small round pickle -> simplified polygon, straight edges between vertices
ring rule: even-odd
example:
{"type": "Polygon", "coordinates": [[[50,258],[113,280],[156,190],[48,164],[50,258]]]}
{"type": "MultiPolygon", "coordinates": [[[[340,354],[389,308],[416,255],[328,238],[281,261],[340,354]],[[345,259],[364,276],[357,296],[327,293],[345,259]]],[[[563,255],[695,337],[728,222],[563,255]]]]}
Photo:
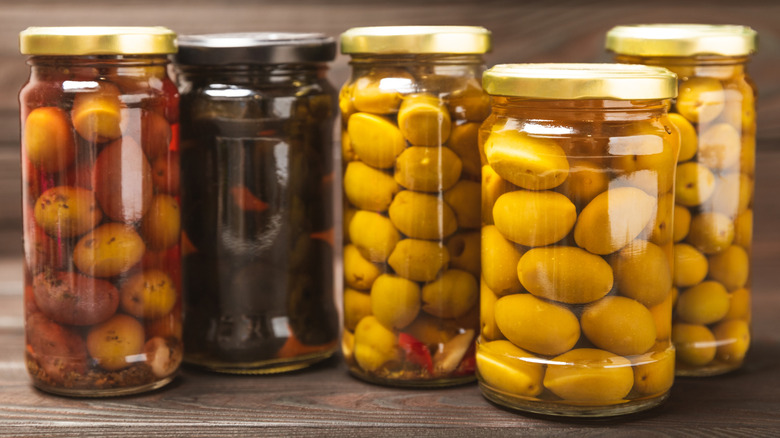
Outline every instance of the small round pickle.
{"type": "Polygon", "coordinates": [[[375,371],[379,369],[387,362],[400,359],[397,337],[395,333],[383,325],[373,316],[367,316],[360,320],[355,330],[354,337],[353,355],[358,365],[363,369],[367,371],[375,371]]]}
{"type": "Polygon", "coordinates": [[[630,392],[634,382],[634,375],[630,361],[625,358],[603,350],[587,348],[582,348],[569,351],[552,359],[548,365],[543,382],[545,387],[564,400],[584,404],[600,405],[619,402],[630,392]]]}
{"type": "Polygon", "coordinates": [[[344,191],[348,201],[355,206],[361,209],[366,210],[380,212],[386,211],[392,201],[393,197],[400,189],[400,188],[392,176],[382,171],[369,166],[359,161],[352,161],[347,164],[343,179],[344,191]]]}
{"type": "Polygon", "coordinates": [[[382,274],[373,283],[370,294],[372,313],[377,320],[386,327],[392,329],[402,329],[411,323],[417,316],[421,307],[420,296],[420,288],[418,284],[402,277],[389,274],[382,274]]]}
{"type": "Polygon", "coordinates": [[[585,335],[595,346],[613,353],[626,356],[646,353],[656,342],[656,331],[654,319],[647,307],[632,299],[619,296],[609,296],[587,306],[581,316],[582,331],[585,335]]]}
{"type": "Polygon", "coordinates": [[[539,354],[551,356],[563,353],[574,347],[580,337],[580,325],[576,316],[569,310],[562,306],[546,302],[529,294],[514,294],[499,298],[495,305],[495,321],[502,334],[514,344],[523,349],[539,354]]]}
{"type": "Polygon", "coordinates": [[[501,195],[518,189],[519,188],[500,177],[489,165],[482,166],[482,200],[481,204],[482,220],[483,224],[490,225],[494,224],[493,213],[493,208],[496,201],[501,195]]]}
{"type": "Polygon", "coordinates": [[[676,243],[680,242],[686,238],[689,232],[692,216],[687,207],[676,205],[674,206],[673,227],[673,242],[676,243]]]}
{"type": "Polygon", "coordinates": [[[709,276],[714,280],[719,282],[725,286],[727,290],[732,291],[744,287],[747,283],[749,276],[749,255],[742,247],[735,245],[731,245],[727,249],[720,253],[708,257],[709,269],[709,276]]]}
{"type": "Polygon", "coordinates": [[[704,166],[695,162],[686,162],[677,166],[677,172],[675,186],[675,202],[681,205],[691,207],[700,205],[709,199],[714,191],[715,187],[715,178],[712,172],[704,166]]]}
{"type": "Polygon", "coordinates": [[[388,114],[397,112],[402,100],[402,95],[412,92],[414,87],[414,77],[403,69],[383,69],[373,71],[358,78],[351,86],[351,101],[357,111],[367,112],[377,114],[388,114]]]}
{"type": "Polygon", "coordinates": [[[344,291],[343,301],[344,303],[344,323],[346,330],[354,331],[358,323],[365,317],[371,315],[371,299],[370,294],[346,287],[344,291]]]}
{"type": "Polygon", "coordinates": [[[65,238],[79,236],[94,228],[101,220],[103,216],[102,212],[98,206],[94,195],[92,191],[78,187],[58,186],[47,190],[37,199],[34,209],[35,220],[48,235],[56,237],[60,236],[65,238]]]}
{"type": "Polygon", "coordinates": [[[111,283],[72,272],[54,271],[46,270],[33,278],[32,283],[34,302],[42,313],[55,322],[63,324],[82,326],[100,323],[110,318],[116,311],[119,305],[119,292],[111,283]]]}
{"type": "Polygon", "coordinates": [[[480,205],[481,195],[481,188],[480,183],[466,180],[462,180],[458,182],[444,194],[444,200],[454,210],[459,228],[470,229],[480,228],[481,223],[481,212],[476,206],[480,205]]]}
{"type": "Polygon", "coordinates": [[[678,298],[675,309],[677,317],[684,322],[692,324],[700,324],[705,325],[713,323],[723,319],[728,312],[730,303],[730,297],[725,287],[721,284],[715,281],[705,281],[682,292],[678,298]]]}
{"type": "Polygon", "coordinates": [[[588,160],[571,160],[571,165],[568,178],[556,189],[573,201],[576,205],[581,206],[587,205],[591,201],[599,194],[605,191],[609,188],[609,176],[607,170],[598,163],[588,160]]]}
{"type": "Polygon", "coordinates": [[[732,244],[734,237],[734,226],[732,221],[726,216],[718,213],[710,212],[704,212],[692,218],[689,234],[686,241],[692,244],[705,254],[716,254],[726,249],[732,244]]]}
{"type": "Polygon", "coordinates": [[[753,217],[753,210],[749,209],[737,217],[734,223],[735,235],[733,243],[746,249],[750,249],[752,245],[753,217]]]}
{"type": "Polygon", "coordinates": [[[450,256],[447,249],[437,242],[414,239],[404,239],[398,242],[388,259],[388,263],[398,275],[410,280],[424,282],[435,280],[442,269],[446,269],[450,260],[450,256]]]}
{"type": "Polygon", "coordinates": [[[678,162],[684,162],[689,160],[695,156],[698,148],[698,136],[694,127],[686,118],[676,113],[669,113],[668,116],[669,120],[679,129],[681,141],[678,162]]]}
{"type": "Polygon", "coordinates": [[[723,321],[714,327],[713,332],[717,345],[716,356],[718,359],[728,363],[742,363],[750,345],[750,332],[749,325],[746,321],[737,319],[723,321]]]}
{"type": "Polygon", "coordinates": [[[496,226],[492,225],[482,227],[481,238],[481,273],[483,281],[493,291],[500,296],[523,291],[517,272],[517,267],[522,255],[521,250],[503,236],[496,226]]]}
{"type": "Polygon", "coordinates": [[[479,296],[479,288],[475,277],[468,272],[456,269],[448,269],[439,278],[423,286],[422,291],[423,310],[430,315],[442,318],[458,318],[464,315],[477,304],[479,296]]]}
{"type": "Polygon", "coordinates": [[[61,109],[54,107],[40,107],[30,112],[24,123],[23,137],[22,141],[27,158],[35,165],[45,172],[59,172],[70,166],[76,158],[76,147],[67,114],[61,109]]]}
{"type": "Polygon", "coordinates": [[[399,129],[405,139],[415,146],[439,146],[444,144],[450,136],[451,126],[451,119],[446,107],[437,97],[430,94],[413,94],[405,97],[400,106],[397,117],[399,129]]]}
{"type": "Polygon", "coordinates": [[[478,144],[478,132],[481,124],[470,122],[452,126],[451,133],[447,145],[462,160],[462,172],[469,176],[479,178],[481,173],[481,166],[479,149],[478,144]]]}
{"type": "Polygon", "coordinates": [[[503,236],[512,241],[525,246],[544,246],[552,244],[561,240],[569,233],[577,220],[576,207],[567,197],[559,193],[550,191],[540,191],[519,190],[501,195],[496,201],[493,207],[493,218],[496,226],[503,236]]]}
{"type": "Polygon", "coordinates": [[[705,123],[713,120],[719,116],[725,105],[725,96],[723,88],[720,81],[716,79],[707,77],[693,77],[682,82],[679,86],[679,90],[676,102],[676,108],[678,112],[688,120],[694,123],[705,123]]]}
{"type": "Polygon", "coordinates": [[[462,164],[460,158],[447,147],[429,147],[413,146],[404,150],[397,158],[394,176],[396,182],[407,189],[426,192],[439,192],[449,189],[458,182],[461,174],[462,164]]]}
{"type": "Polygon", "coordinates": [[[734,319],[743,319],[749,322],[751,314],[751,299],[750,290],[746,288],[740,288],[730,293],[730,303],[728,312],[724,317],[725,320],[734,319]]]}
{"type": "Polygon", "coordinates": [[[537,297],[570,304],[580,304],[593,302],[603,297],[613,288],[613,271],[609,264],[602,258],[577,247],[559,246],[534,248],[523,254],[516,268],[518,277],[523,287],[537,297]]]}
{"type": "Polygon", "coordinates": [[[706,326],[693,324],[675,323],[672,328],[672,340],[676,348],[676,356],[678,360],[688,365],[699,367],[707,364],[713,360],[716,354],[716,344],[714,335],[706,326]]]}
{"type": "Polygon", "coordinates": [[[87,336],[86,345],[90,356],[96,360],[98,365],[105,370],[112,371],[120,370],[132,365],[138,355],[143,352],[144,344],[144,328],[135,318],[122,314],[117,314],[109,320],[91,328],[87,336]]]}
{"type": "Polygon", "coordinates": [[[364,258],[357,247],[352,244],[346,244],[343,250],[343,265],[345,282],[348,287],[360,290],[369,290],[374,281],[382,272],[377,266],[364,258]]]}
{"type": "Polygon", "coordinates": [[[700,283],[707,275],[709,267],[708,261],[705,255],[691,245],[684,243],[679,243],[674,245],[673,253],[674,257],[673,282],[676,287],[689,287],[700,283]]]}
{"type": "Polygon", "coordinates": [[[704,205],[703,210],[720,213],[730,218],[734,218],[748,210],[753,197],[753,191],[754,183],[750,177],[741,173],[733,172],[716,178],[715,188],[712,195],[704,205]]]}
{"type": "Polygon", "coordinates": [[[741,145],[740,133],[735,128],[728,124],[720,123],[707,128],[700,136],[697,157],[697,161],[711,169],[720,171],[735,168],[739,165],[741,145]]]}
{"type": "Polygon", "coordinates": [[[398,242],[402,238],[394,227],[390,219],[377,213],[361,210],[355,212],[353,217],[349,222],[349,228],[348,232],[350,241],[355,244],[366,259],[372,262],[382,263],[386,261],[398,242]]]}
{"type": "Polygon", "coordinates": [[[477,367],[482,381],[489,386],[501,391],[520,396],[534,397],[540,394],[543,389],[542,384],[543,368],[536,356],[519,348],[508,341],[501,340],[478,344],[476,356],[477,367]]]}
{"type": "Polygon", "coordinates": [[[408,190],[403,190],[396,195],[388,210],[390,220],[399,231],[411,238],[431,240],[440,240],[453,234],[457,229],[457,222],[454,212],[440,197],[408,190]]]}
{"type": "Polygon", "coordinates": [[[480,281],[480,300],[479,304],[480,312],[480,319],[481,333],[482,337],[488,340],[495,340],[503,338],[503,337],[495,321],[495,304],[499,297],[488,287],[484,281],[480,281]]]}
{"type": "Polygon", "coordinates": [[[565,152],[557,142],[543,138],[535,138],[513,130],[493,131],[484,144],[484,149],[488,164],[503,178],[520,187],[531,190],[542,190],[554,188],[562,184],[569,174],[569,164],[565,152]]]}
{"type": "Polygon", "coordinates": [[[153,250],[158,251],[164,250],[170,248],[179,243],[181,231],[180,207],[176,198],[170,195],[160,193],[154,196],[150,206],[146,214],[142,219],[141,224],[141,233],[148,247],[153,250]]]}
{"type": "Polygon", "coordinates": [[[581,212],[574,229],[574,237],[577,245],[595,254],[605,255],[620,250],[636,238],[653,218],[656,207],[656,198],[637,188],[631,187],[621,187],[608,190],[595,197],[581,212]]]}
{"type": "Polygon", "coordinates": [[[646,395],[659,394],[666,392],[671,388],[674,380],[675,368],[675,351],[669,347],[662,350],[652,351],[632,359],[634,375],[634,390],[646,395]]]}
{"type": "Polygon", "coordinates": [[[659,246],[647,241],[636,240],[620,251],[610,260],[615,276],[615,280],[620,294],[638,301],[646,306],[651,307],[664,301],[672,287],[672,272],[669,260],[664,250],[659,246]]]}
{"type": "Polygon", "coordinates": [[[133,316],[145,319],[155,319],[166,315],[172,311],[177,301],[177,291],[173,281],[164,271],[154,269],[141,271],[127,279],[120,288],[120,297],[123,310],[133,316]]]}
{"type": "Polygon", "coordinates": [[[353,151],[361,161],[373,167],[383,169],[392,168],[395,164],[396,158],[405,148],[406,144],[398,128],[386,118],[366,113],[356,113],[349,118],[347,129],[353,151]]]}
{"type": "Polygon", "coordinates": [[[73,257],[74,263],[79,270],[88,275],[96,277],[112,277],[127,271],[141,261],[146,248],[145,244],[133,227],[117,223],[107,223],[98,227],[81,238],[75,246],[73,257]]]}
{"type": "Polygon", "coordinates": [[[113,220],[118,222],[133,223],[139,221],[147,212],[151,204],[154,192],[151,167],[140,146],[129,137],[124,137],[102,148],[95,162],[93,176],[93,186],[95,190],[95,195],[104,213],[113,220]]]}
{"type": "Polygon", "coordinates": [[[120,90],[112,84],[105,82],[101,82],[95,92],[81,93],[76,94],[71,112],[71,117],[75,130],[88,142],[101,143],[119,138],[122,134],[121,128],[122,110],[122,103],[120,99],[120,90]]]}

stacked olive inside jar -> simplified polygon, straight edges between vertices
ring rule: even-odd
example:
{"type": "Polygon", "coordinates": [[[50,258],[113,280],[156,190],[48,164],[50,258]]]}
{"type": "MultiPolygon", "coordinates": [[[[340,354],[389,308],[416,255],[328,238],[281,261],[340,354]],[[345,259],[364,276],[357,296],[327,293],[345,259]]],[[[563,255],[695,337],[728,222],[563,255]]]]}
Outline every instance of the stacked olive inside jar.
{"type": "Polygon", "coordinates": [[[483,28],[450,26],[406,27],[353,28],[342,35],[342,51],[351,55],[352,76],[340,93],[345,206],[344,221],[344,322],[343,351],[351,373],[368,381],[394,385],[437,386],[455,384],[474,379],[474,340],[478,325],[478,302],[480,202],[480,167],[477,144],[478,128],[490,111],[489,98],[478,82],[483,68],[482,54],[490,49],[490,33],[483,28]]]}
{"type": "Polygon", "coordinates": [[[616,27],[607,34],[607,48],[615,52],[619,62],[662,66],[675,72],[679,79],[679,93],[669,119],[680,129],[682,139],[675,189],[674,225],[675,259],[674,279],[675,291],[673,337],[677,350],[677,373],[684,375],[709,375],[723,373],[741,366],[750,344],[750,253],[752,236],[756,122],[754,86],[746,71],[747,57],[756,50],[756,32],[743,26],[658,24],[616,27]]]}
{"type": "Polygon", "coordinates": [[[166,73],[167,54],[175,52],[175,34],[166,28],[81,28],[29,28],[20,34],[21,52],[29,56],[30,78],[21,91],[23,207],[25,263],[25,301],[27,366],[35,385],[47,391],[69,395],[94,396],[126,394],[152,389],[169,383],[182,358],[179,271],[179,247],[178,164],[175,151],[177,147],[178,93],[166,73]]]}
{"type": "Polygon", "coordinates": [[[477,345],[477,371],[483,393],[493,401],[517,409],[548,414],[590,416],[623,414],[653,407],[665,399],[674,379],[674,349],[671,343],[672,259],[672,220],[674,173],[680,137],[667,115],[670,99],[676,95],[675,74],[661,68],[607,64],[517,64],[495,66],[485,73],[482,84],[493,99],[493,111],[480,130],[480,151],[482,158],[481,334],[477,345]]]}

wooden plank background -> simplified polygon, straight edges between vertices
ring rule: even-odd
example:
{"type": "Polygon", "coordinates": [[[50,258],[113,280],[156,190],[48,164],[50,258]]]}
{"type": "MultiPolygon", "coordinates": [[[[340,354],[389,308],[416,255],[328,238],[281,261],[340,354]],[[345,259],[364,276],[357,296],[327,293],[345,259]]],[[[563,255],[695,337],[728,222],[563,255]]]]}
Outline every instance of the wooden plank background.
{"type": "MultiPolygon", "coordinates": [[[[494,32],[494,51],[486,57],[489,65],[512,62],[607,62],[612,57],[603,50],[604,33],[616,24],[662,22],[682,22],[750,25],[760,33],[760,50],[751,63],[750,70],[759,88],[758,115],[760,148],[774,148],[780,137],[780,10],[780,1],[766,0],[715,1],[653,0],[626,1],[606,0],[549,0],[545,1],[451,0],[340,0],[330,1],[282,0],[264,1],[242,0],[211,1],[199,0],[151,0],[110,2],[94,0],[0,0],[0,206],[0,256],[21,254],[21,230],[18,109],[17,94],[28,73],[25,58],[18,53],[18,32],[29,26],[82,25],[161,25],[170,27],[180,34],[247,31],[274,31],[321,32],[335,37],[348,28],[357,26],[427,24],[482,25],[494,32]]],[[[331,68],[330,77],[334,85],[340,86],[348,76],[348,57],[339,55],[331,68]]]]}

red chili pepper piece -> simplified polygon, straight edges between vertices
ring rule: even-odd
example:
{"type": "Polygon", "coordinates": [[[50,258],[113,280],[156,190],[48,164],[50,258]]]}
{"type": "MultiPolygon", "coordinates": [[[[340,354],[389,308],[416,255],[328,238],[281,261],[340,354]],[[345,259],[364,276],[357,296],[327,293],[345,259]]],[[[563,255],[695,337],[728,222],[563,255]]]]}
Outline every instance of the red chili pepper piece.
{"type": "Polygon", "coordinates": [[[400,347],[404,350],[405,354],[406,360],[422,367],[432,374],[433,372],[433,361],[429,350],[424,344],[411,335],[404,333],[400,333],[398,341],[400,347]]]}
{"type": "Polygon", "coordinates": [[[245,211],[250,211],[261,212],[267,209],[269,205],[258,198],[248,189],[244,186],[239,184],[240,185],[233,186],[230,190],[231,194],[236,205],[241,209],[245,211]]]}

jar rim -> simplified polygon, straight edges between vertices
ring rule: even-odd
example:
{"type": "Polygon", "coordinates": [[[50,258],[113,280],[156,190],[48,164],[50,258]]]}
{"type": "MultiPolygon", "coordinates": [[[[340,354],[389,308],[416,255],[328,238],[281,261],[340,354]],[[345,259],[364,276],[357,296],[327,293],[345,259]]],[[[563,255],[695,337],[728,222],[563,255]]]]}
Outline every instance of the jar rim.
{"type": "Polygon", "coordinates": [[[579,64],[549,63],[547,64],[499,64],[486,71],[483,75],[483,87],[488,94],[495,95],[541,99],[575,100],[590,99],[638,100],[667,99],[677,97],[677,75],[663,67],[627,64],[579,64]]]}
{"type": "Polygon", "coordinates": [[[491,32],[484,27],[476,26],[376,26],[372,27],[358,27],[349,29],[341,35],[341,53],[347,54],[483,54],[491,51],[492,46],[491,32]]]}
{"type": "Polygon", "coordinates": [[[607,32],[605,45],[606,49],[618,54],[646,56],[668,56],[673,57],[706,55],[727,56],[744,56],[757,52],[757,32],[748,26],[734,25],[686,24],[640,24],[616,26],[607,32]]]}
{"type": "Polygon", "coordinates": [[[166,27],[158,26],[139,27],[119,26],[62,26],[58,27],[29,27],[19,33],[19,45],[21,54],[33,55],[74,56],[103,55],[158,55],[171,54],[176,52],[176,33],[166,27]]]}
{"type": "Polygon", "coordinates": [[[330,62],[335,58],[336,44],[333,38],[320,33],[264,32],[245,32],[241,33],[225,33],[182,35],[178,39],[179,51],[175,58],[177,63],[187,65],[266,64],[306,63],[330,62]]]}

